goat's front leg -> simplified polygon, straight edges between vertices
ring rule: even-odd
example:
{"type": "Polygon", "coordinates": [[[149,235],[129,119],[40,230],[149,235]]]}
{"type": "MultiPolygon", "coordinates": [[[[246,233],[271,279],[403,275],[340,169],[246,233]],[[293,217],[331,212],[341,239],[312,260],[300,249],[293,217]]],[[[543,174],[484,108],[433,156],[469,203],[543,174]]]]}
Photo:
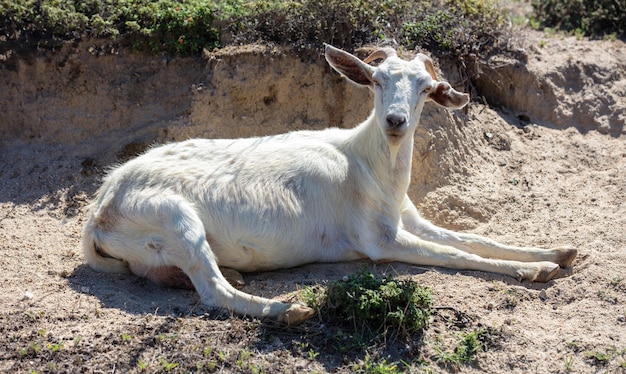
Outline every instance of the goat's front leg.
{"type": "Polygon", "coordinates": [[[463,251],[487,258],[528,262],[545,261],[553,262],[564,268],[569,267],[577,255],[577,249],[569,247],[560,247],[547,249],[506,245],[485,237],[469,233],[461,233],[439,227],[420,216],[417,210],[409,198],[405,195],[401,217],[403,226],[406,230],[423,239],[444,245],[452,246],[463,251]]]}
{"type": "Polygon", "coordinates": [[[436,266],[456,269],[475,270],[496,273],[511,276],[519,280],[527,280],[539,282],[545,282],[557,275],[560,265],[548,261],[526,262],[508,260],[484,258],[476,254],[470,253],[448,245],[443,245],[432,241],[424,240],[405,230],[399,229],[394,238],[367,254],[374,261],[397,261],[419,265],[436,266]]]}

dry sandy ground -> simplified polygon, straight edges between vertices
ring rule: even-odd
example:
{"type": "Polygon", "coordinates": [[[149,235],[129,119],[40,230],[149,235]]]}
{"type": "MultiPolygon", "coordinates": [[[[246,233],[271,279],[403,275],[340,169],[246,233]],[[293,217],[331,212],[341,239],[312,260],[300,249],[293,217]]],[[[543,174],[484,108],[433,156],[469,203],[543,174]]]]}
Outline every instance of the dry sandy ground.
{"type": "MultiPolygon", "coordinates": [[[[98,274],[83,264],[79,241],[85,212],[107,166],[123,161],[150,143],[184,139],[191,136],[226,137],[275,133],[301,128],[352,125],[350,117],[364,117],[371,107],[366,93],[346,85],[328,70],[318,53],[294,57],[270,48],[256,46],[219,52],[201,60],[171,60],[131,55],[93,40],[48,56],[3,65],[0,77],[0,277],[0,372],[151,372],[164,371],[283,372],[351,372],[366,360],[366,353],[339,352],[335,337],[326,337],[324,321],[313,320],[301,328],[290,329],[202,308],[194,292],[162,289],[134,276],[98,274]]],[[[417,372],[626,372],[626,47],[619,41],[588,41],[531,34],[517,43],[527,51],[525,63],[502,57],[478,64],[482,73],[475,86],[492,107],[473,102],[465,113],[450,114],[430,107],[424,115],[423,128],[416,135],[415,168],[411,196],[426,217],[443,226],[479,233],[507,243],[548,247],[566,244],[579,248],[579,259],[557,279],[544,284],[534,284],[488,273],[394,264],[364,264],[372,271],[413,278],[432,289],[436,305],[454,308],[459,314],[438,312],[423,337],[367,352],[376,360],[405,361],[417,372]],[[472,364],[456,366],[443,362],[437,349],[452,350],[461,331],[483,328],[493,332],[487,347],[472,364]]],[[[311,265],[289,270],[246,275],[246,292],[293,301],[303,286],[325,284],[357,271],[364,263],[311,265]]],[[[451,83],[461,82],[454,69],[443,69],[451,83]]]]}

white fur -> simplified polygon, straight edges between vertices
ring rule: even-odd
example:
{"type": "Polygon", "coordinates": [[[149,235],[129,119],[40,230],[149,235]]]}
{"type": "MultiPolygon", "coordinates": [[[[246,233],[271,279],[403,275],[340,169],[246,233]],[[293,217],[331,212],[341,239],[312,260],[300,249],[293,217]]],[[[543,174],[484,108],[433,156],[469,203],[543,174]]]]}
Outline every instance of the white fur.
{"type": "Polygon", "coordinates": [[[352,129],[329,129],[322,131],[302,131],[267,137],[231,140],[210,140],[196,139],[155,148],[112,171],[106,178],[91,209],[84,232],[84,251],[88,263],[96,269],[106,271],[130,271],[159,280],[159,269],[177,267],[189,277],[205,304],[230,309],[237,313],[260,317],[269,316],[288,323],[300,323],[312,314],[308,308],[249,295],[233,288],[222,275],[218,266],[244,271],[256,271],[291,267],[313,262],[335,262],[361,258],[496,272],[524,279],[545,281],[554,275],[560,264],[568,266],[576,253],[570,250],[564,261],[564,249],[547,250],[506,246],[475,235],[454,232],[437,227],[420,217],[407,194],[412,161],[413,137],[424,103],[430,100],[453,109],[464,106],[470,98],[436,79],[430,60],[421,54],[411,61],[401,60],[388,50],[384,61],[375,68],[345,52],[326,46],[326,57],[331,66],[353,80],[374,90],[375,108],[367,120],[352,129]]]}

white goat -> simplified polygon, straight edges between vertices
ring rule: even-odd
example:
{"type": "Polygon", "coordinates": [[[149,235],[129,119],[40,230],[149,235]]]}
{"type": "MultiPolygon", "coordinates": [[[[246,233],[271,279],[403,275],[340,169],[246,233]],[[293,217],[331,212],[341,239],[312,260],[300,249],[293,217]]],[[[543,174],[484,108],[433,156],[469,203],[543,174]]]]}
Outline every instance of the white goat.
{"type": "Polygon", "coordinates": [[[83,249],[87,261],[94,269],[112,272],[132,272],[167,286],[194,287],[207,306],[227,308],[236,313],[258,317],[271,317],[288,324],[299,324],[312,315],[312,310],[304,306],[253,296],[238,290],[229,283],[218,266],[245,272],[287,268],[314,262],[335,262],[366,258],[378,261],[400,261],[415,264],[501,273],[520,279],[544,282],[555,276],[560,267],[569,267],[578,252],[571,248],[544,249],[507,246],[477,235],[453,232],[436,226],[422,218],[407,195],[412,161],[413,137],[424,103],[429,100],[454,110],[468,104],[469,95],[458,92],[447,83],[438,81],[430,59],[420,53],[411,61],[400,60],[392,48],[379,49],[363,61],[348,53],[326,45],[325,57],[333,68],[357,84],[369,87],[374,93],[375,107],[368,119],[353,129],[329,129],[321,131],[302,131],[267,137],[231,140],[190,140],[157,147],[117,168],[107,176],[90,210],[83,237],[83,249]],[[384,61],[375,67],[368,64],[380,58],[384,61]]]}

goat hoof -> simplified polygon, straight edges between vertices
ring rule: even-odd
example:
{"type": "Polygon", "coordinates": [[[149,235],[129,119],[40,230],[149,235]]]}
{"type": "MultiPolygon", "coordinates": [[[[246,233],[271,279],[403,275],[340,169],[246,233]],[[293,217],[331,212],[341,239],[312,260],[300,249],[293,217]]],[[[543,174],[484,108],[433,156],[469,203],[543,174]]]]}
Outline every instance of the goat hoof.
{"type": "Polygon", "coordinates": [[[547,282],[555,277],[558,273],[560,268],[558,264],[548,262],[543,266],[539,270],[535,278],[531,281],[543,283],[547,282]]]}
{"type": "Polygon", "coordinates": [[[296,326],[301,324],[310,318],[314,313],[314,309],[298,304],[293,304],[279,317],[279,322],[283,323],[289,326],[296,326]]]}
{"type": "Polygon", "coordinates": [[[571,267],[572,263],[577,256],[578,250],[574,248],[568,247],[558,247],[553,250],[558,251],[557,257],[555,262],[562,268],[567,268],[571,267]]]}
{"type": "Polygon", "coordinates": [[[222,274],[226,279],[234,288],[239,290],[242,289],[245,284],[245,282],[242,275],[237,271],[233,269],[229,268],[222,267],[220,270],[222,274]]]}

